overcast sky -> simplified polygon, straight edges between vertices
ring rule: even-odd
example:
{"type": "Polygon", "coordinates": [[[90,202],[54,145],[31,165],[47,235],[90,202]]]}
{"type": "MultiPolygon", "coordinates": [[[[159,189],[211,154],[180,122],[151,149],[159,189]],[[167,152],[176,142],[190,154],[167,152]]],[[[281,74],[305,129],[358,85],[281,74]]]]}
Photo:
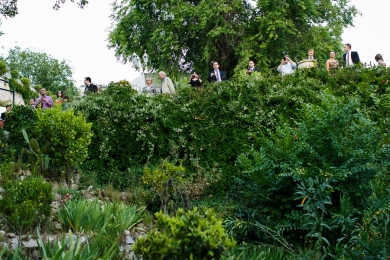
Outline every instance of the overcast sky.
{"type": "MultiPolygon", "coordinates": [[[[55,0],[18,0],[19,13],[15,18],[1,19],[2,23],[0,30],[5,33],[0,39],[0,46],[4,46],[3,52],[13,46],[18,45],[24,48],[33,48],[47,53],[60,60],[65,59],[69,60],[71,65],[74,69],[74,77],[77,86],[82,85],[84,77],[90,76],[94,83],[104,84],[125,79],[130,81],[138,76],[141,72],[137,72],[128,64],[122,64],[116,60],[113,49],[107,49],[108,30],[111,24],[109,17],[111,11],[110,0],[91,0],[83,9],[79,9],[76,4],[72,4],[69,0],[57,11],[51,9],[55,0]]],[[[352,44],[352,50],[358,51],[362,62],[374,62],[374,56],[378,53],[382,54],[386,63],[390,66],[390,52],[389,19],[386,13],[390,6],[390,0],[351,0],[350,3],[356,6],[363,15],[355,18],[355,27],[346,29],[343,35],[343,41],[352,44]]],[[[141,56],[144,53],[137,53],[141,56]]]]}

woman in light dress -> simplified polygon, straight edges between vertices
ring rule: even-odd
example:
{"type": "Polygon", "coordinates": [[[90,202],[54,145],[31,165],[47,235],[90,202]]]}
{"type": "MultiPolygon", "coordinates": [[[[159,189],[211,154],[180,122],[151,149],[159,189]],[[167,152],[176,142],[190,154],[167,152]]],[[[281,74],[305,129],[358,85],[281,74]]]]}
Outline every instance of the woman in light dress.
{"type": "Polygon", "coordinates": [[[153,95],[155,95],[157,93],[156,88],[153,84],[153,82],[151,78],[146,78],[146,84],[147,84],[144,88],[143,86],[142,92],[146,94],[153,95]]]}
{"type": "Polygon", "coordinates": [[[329,72],[336,70],[340,68],[339,61],[335,59],[335,52],[331,51],[329,55],[330,57],[326,62],[326,67],[329,72]]]}
{"type": "Polygon", "coordinates": [[[382,67],[386,68],[386,63],[385,63],[381,54],[377,54],[375,57],[375,59],[378,63],[378,66],[384,66],[382,67]]]}

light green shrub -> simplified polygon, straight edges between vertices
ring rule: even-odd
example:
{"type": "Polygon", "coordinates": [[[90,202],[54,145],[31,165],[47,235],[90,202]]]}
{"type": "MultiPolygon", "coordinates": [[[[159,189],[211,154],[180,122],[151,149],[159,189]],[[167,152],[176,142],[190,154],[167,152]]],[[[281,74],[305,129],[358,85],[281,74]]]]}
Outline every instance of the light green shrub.
{"type": "Polygon", "coordinates": [[[7,71],[7,66],[5,62],[1,60],[0,61],[0,76],[4,75],[7,71]]]}
{"type": "Polygon", "coordinates": [[[222,226],[222,220],[218,218],[212,210],[208,209],[204,213],[200,213],[196,207],[192,210],[186,212],[182,209],[178,210],[174,218],[162,213],[156,213],[156,228],[151,231],[146,237],[139,237],[132,248],[135,253],[141,255],[143,259],[148,260],[167,259],[171,260],[204,259],[220,259],[222,255],[228,248],[232,247],[235,243],[233,239],[229,238],[222,226]]]}
{"type": "Polygon", "coordinates": [[[72,110],[62,111],[61,106],[54,106],[53,108],[44,110],[38,109],[37,112],[37,119],[35,132],[42,142],[40,143],[46,143],[46,148],[50,158],[51,158],[51,163],[59,167],[63,167],[68,182],[70,179],[70,174],[72,169],[76,164],[81,163],[88,157],[88,145],[90,144],[92,135],[91,128],[92,123],[87,123],[85,119],[81,113],[75,114],[72,110]]]}

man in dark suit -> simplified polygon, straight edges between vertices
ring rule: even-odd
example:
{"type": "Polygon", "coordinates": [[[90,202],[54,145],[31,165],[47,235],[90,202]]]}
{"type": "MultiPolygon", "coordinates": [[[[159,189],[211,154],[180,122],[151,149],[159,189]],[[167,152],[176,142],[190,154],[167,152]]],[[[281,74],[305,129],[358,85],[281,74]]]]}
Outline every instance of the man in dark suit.
{"type": "Polygon", "coordinates": [[[226,75],[224,71],[220,71],[219,68],[219,64],[216,60],[215,62],[214,60],[213,65],[214,70],[209,73],[208,76],[208,81],[211,82],[221,82],[222,80],[226,80],[226,75]]]}
{"type": "Polygon", "coordinates": [[[321,66],[320,62],[318,58],[314,56],[314,49],[309,49],[308,52],[308,60],[315,60],[317,63],[317,67],[320,68],[321,66]]]}
{"type": "Polygon", "coordinates": [[[98,91],[98,89],[96,85],[91,82],[91,78],[89,77],[85,77],[84,81],[85,87],[86,85],[84,92],[84,96],[92,92],[97,93],[98,91]]]}
{"type": "Polygon", "coordinates": [[[344,45],[344,51],[347,52],[343,54],[343,60],[347,68],[348,67],[353,67],[355,63],[356,64],[360,62],[360,59],[358,53],[355,51],[351,51],[351,45],[348,43],[344,45]]]}
{"type": "Polygon", "coordinates": [[[246,73],[247,74],[249,75],[253,72],[260,72],[260,70],[256,65],[255,67],[255,63],[254,60],[250,60],[248,66],[246,73]]]}

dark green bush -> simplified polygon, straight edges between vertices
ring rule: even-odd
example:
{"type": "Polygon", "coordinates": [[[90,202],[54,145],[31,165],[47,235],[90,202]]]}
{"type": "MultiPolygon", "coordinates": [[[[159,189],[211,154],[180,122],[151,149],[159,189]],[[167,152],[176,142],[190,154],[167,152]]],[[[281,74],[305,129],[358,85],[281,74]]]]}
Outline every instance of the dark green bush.
{"type": "Polygon", "coordinates": [[[21,150],[27,146],[27,145],[22,133],[22,129],[25,129],[28,135],[32,137],[35,130],[35,126],[37,118],[35,110],[30,108],[29,106],[14,106],[11,111],[7,115],[7,120],[5,125],[5,129],[9,132],[9,136],[8,141],[9,146],[17,151],[17,155],[19,155],[21,150]]]}
{"type": "Polygon", "coordinates": [[[30,230],[40,223],[44,223],[51,214],[51,204],[53,200],[52,189],[52,183],[48,182],[47,183],[43,177],[28,177],[23,180],[16,179],[11,179],[2,183],[4,191],[2,194],[3,198],[0,202],[0,212],[2,212],[2,216],[6,219],[10,226],[8,228],[14,231],[20,232],[30,230]]]}

